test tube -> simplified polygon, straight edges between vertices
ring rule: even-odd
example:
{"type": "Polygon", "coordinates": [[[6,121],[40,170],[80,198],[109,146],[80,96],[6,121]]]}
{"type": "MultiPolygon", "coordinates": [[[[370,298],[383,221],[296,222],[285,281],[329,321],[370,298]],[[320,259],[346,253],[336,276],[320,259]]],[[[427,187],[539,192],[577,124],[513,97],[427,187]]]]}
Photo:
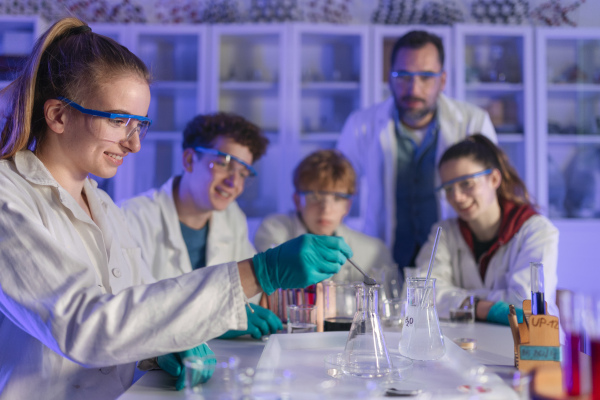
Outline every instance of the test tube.
{"type": "Polygon", "coordinates": [[[530,262],[531,276],[531,285],[532,299],[531,301],[532,315],[545,315],[544,285],[544,277],[543,264],[540,262],[530,262]]]}
{"type": "Polygon", "coordinates": [[[562,291],[559,297],[559,302],[561,314],[561,324],[564,330],[566,338],[564,349],[564,357],[562,362],[564,386],[568,395],[573,396],[578,396],[582,394],[581,387],[581,368],[580,363],[581,337],[580,335],[582,327],[581,314],[583,307],[582,296],[568,291],[562,291]]]}

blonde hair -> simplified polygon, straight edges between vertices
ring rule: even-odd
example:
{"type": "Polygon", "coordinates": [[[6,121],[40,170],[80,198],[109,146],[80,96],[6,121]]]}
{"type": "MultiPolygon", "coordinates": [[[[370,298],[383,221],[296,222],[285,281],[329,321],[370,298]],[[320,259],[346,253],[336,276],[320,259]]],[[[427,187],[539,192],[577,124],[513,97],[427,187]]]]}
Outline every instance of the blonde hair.
{"type": "Polygon", "coordinates": [[[356,174],[350,162],[337,150],[320,150],[310,154],[300,162],[294,171],[293,180],[296,192],[316,187],[323,188],[339,184],[344,185],[348,190],[348,194],[354,194],[356,190],[356,174]]]}
{"type": "Polygon", "coordinates": [[[6,88],[0,93],[8,102],[5,112],[6,121],[0,137],[0,159],[12,158],[19,151],[26,148],[34,151],[43,141],[47,126],[44,115],[44,105],[47,100],[61,95],[81,104],[85,103],[82,97],[98,89],[111,78],[126,73],[135,74],[150,84],[150,74],[145,64],[125,47],[111,39],[95,33],[81,20],[70,17],[58,21],[43,34],[36,42],[32,52],[27,59],[20,75],[6,88]]]}

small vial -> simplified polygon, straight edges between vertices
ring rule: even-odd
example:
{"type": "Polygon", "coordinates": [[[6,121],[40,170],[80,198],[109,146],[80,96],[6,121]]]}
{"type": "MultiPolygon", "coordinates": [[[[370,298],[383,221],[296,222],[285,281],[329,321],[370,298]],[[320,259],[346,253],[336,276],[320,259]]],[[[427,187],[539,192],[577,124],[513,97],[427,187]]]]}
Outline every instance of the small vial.
{"type": "Polygon", "coordinates": [[[544,277],[543,264],[540,262],[530,262],[531,274],[531,288],[532,296],[531,301],[532,315],[545,315],[544,285],[544,277]]]}

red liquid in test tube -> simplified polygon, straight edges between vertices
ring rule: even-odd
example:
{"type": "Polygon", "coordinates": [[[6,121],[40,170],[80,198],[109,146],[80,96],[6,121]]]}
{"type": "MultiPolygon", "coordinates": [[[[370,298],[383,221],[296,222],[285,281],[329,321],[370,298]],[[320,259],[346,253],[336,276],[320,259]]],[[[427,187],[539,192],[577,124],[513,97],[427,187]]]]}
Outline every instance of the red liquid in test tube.
{"type": "Polygon", "coordinates": [[[580,344],[580,337],[578,333],[566,332],[566,342],[563,366],[563,370],[565,386],[568,395],[581,395],[580,374],[580,364],[579,360],[580,344]]]}
{"type": "Polygon", "coordinates": [[[600,338],[596,338],[591,341],[591,351],[592,373],[592,391],[591,400],[600,400],[600,338]]]}

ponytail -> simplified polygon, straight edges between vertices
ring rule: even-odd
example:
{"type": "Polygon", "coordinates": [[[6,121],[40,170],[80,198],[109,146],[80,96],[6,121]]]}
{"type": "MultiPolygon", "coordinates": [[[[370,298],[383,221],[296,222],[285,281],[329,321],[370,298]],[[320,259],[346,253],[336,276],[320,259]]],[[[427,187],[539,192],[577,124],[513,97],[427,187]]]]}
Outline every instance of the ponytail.
{"type": "Polygon", "coordinates": [[[513,202],[520,205],[525,204],[533,205],[525,185],[503,151],[484,135],[480,134],[474,134],[447,149],[441,158],[437,168],[441,168],[444,163],[448,161],[463,158],[469,158],[476,162],[481,163],[485,169],[490,168],[494,168],[500,171],[502,178],[497,193],[499,199],[513,202]]]}
{"type": "Polygon", "coordinates": [[[116,74],[130,72],[150,82],[150,74],[143,62],[123,46],[109,38],[93,33],[87,25],[77,18],[69,17],[58,21],[37,40],[31,53],[27,59],[21,73],[10,85],[0,92],[7,104],[3,115],[7,119],[0,135],[0,159],[12,158],[17,152],[26,148],[35,151],[43,141],[47,127],[44,114],[44,105],[47,100],[61,96],[80,102],[80,98],[86,91],[91,91],[116,74]]]}

